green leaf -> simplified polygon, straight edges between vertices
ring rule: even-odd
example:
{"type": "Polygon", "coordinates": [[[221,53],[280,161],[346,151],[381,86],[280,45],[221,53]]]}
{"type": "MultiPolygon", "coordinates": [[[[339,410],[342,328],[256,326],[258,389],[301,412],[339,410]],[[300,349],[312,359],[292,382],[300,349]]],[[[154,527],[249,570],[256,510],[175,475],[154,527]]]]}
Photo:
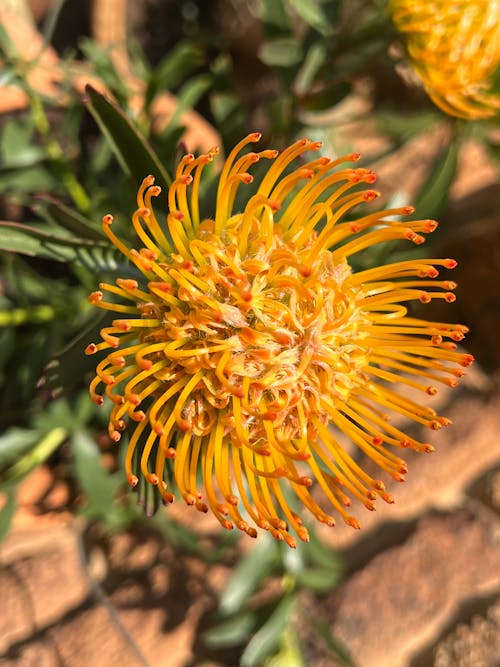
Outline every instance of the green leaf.
{"type": "Polygon", "coordinates": [[[7,168],[11,169],[16,168],[32,166],[42,161],[45,157],[45,153],[41,147],[34,144],[32,140],[33,129],[25,124],[18,121],[10,121],[6,123],[2,131],[0,149],[2,158],[3,168],[7,168]]]}
{"type": "Polygon", "coordinates": [[[454,138],[437,156],[432,168],[415,200],[416,215],[422,219],[438,217],[443,211],[446,206],[448,198],[448,190],[456,175],[458,162],[459,142],[454,138]]]}
{"type": "Polygon", "coordinates": [[[113,523],[115,518],[111,515],[116,494],[121,481],[107,472],[102,465],[100,452],[95,442],[85,430],[79,429],[74,434],[72,439],[74,458],[75,473],[88,502],[84,510],[84,515],[88,518],[103,518],[109,523],[113,523]]]}
{"type": "Polygon", "coordinates": [[[183,41],[175,46],[160,62],[154,70],[149,81],[146,93],[146,103],[149,104],[157,93],[162,90],[171,90],[180,84],[183,79],[203,63],[204,58],[203,53],[199,45],[193,42],[187,41],[183,41]]]}
{"type": "Polygon", "coordinates": [[[26,475],[39,465],[44,462],[67,437],[67,431],[61,427],[56,427],[47,434],[25,454],[15,461],[16,462],[5,470],[0,471],[0,484],[7,482],[17,481],[26,475]]]}
{"type": "Polygon", "coordinates": [[[292,29],[292,25],[284,4],[283,0],[258,0],[259,14],[263,23],[267,26],[274,32],[289,33],[292,29]]]}
{"type": "Polygon", "coordinates": [[[184,112],[195,107],[199,100],[211,86],[212,82],[212,77],[208,75],[200,75],[187,82],[180,90],[177,97],[178,105],[167,126],[162,132],[163,136],[167,136],[171,132],[173,128],[176,128],[184,112]]]}
{"type": "Polygon", "coordinates": [[[492,140],[490,137],[486,137],[484,142],[488,150],[491,157],[494,161],[497,167],[500,168],[500,143],[492,140]]]}
{"type": "Polygon", "coordinates": [[[297,573],[296,578],[297,585],[306,588],[310,589],[318,593],[325,593],[331,591],[336,585],[340,581],[341,575],[340,571],[323,568],[316,568],[314,569],[307,569],[297,573]]]}
{"type": "Polygon", "coordinates": [[[307,667],[302,654],[300,644],[296,633],[293,628],[289,626],[282,635],[281,646],[279,652],[265,662],[265,667],[307,667]]]}
{"type": "Polygon", "coordinates": [[[333,636],[329,627],[323,622],[316,619],[308,618],[310,624],[322,638],[330,652],[337,658],[344,667],[356,667],[356,664],[353,660],[348,650],[343,643],[338,640],[333,636]]]}
{"type": "Polygon", "coordinates": [[[232,92],[223,92],[221,93],[216,93],[212,94],[210,99],[211,109],[218,123],[224,122],[229,120],[233,114],[237,113],[240,107],[240,101],[232,92]]]}
{"type": "Polygon", "coordinates": [[[68,236],[59,236],[50,231],[46,231],[47,227],[27,225],[20,223],[5,221],[0,221],[0,249],[27,255],[47,258],[62,262],[76,261],[85,265],[89,263],[80,259],[82,250],[92,251],[99,247],[107,251],[110,245],[104,241],[99,242],[68,236]]]}
{"type": "Polygon", "coordinates": [[[96,223],[48,195],[39,195],[38,202],[33,207],[34,211],[47,218],[79,237],[85,239],[97,241],[101,241],[104,235],[100,228],[96,223]]]}
{"type": "MultiPolygon", "coordinates": [[[[49,432],[61,427],[69,434],[71,434],[82,425],[81,417],[74,409],[73,403],[68,402],[65,398],[61,398],[48,403],[44,410],[40,411],[33,420],[35,428],[40,432],[49,432]]],[[[90,402],[90,397],[87,398],[90,402]]]]}
{"type": "Polygon", "coordinates": [[[49,238],[53,237],[49,234],[20,223],[2,221],[0,224],[0,249],[12,252],[16,252],[30,256],[35,256],[53,259],[58,261],[65,262],[74,257],[74,251],[70,248],[66,247],[62,249],[50,249],[45,242],[49,238]]]}
{"type": "Polygon", "coordinates": [[[0,468],[10,464],[20,457],[33,446],[39,436],[36,430],[15,428],[10,429],[0,437],[0,468]]]}
{"type": "Polygon", "coordinates": [[[41,165],[11,169],[0,169],[0,193],[7,193],[10,195],[21,193],[27,193],[53,191],[60,185],[57,181],[54,175],[41,165]]]}
{"type": "Polygon", "coordinates": [[[0,511],[0,543],[5,537],[9,531],[16,507],[16,497],[14,488],[9,488],[2,491],[6,496],[6,500],[0,511]]]}
{"type": "Polygon", "coordinates": [[[263,44],[258,51],[258,55],[260,59],[264,64],[275,67],[290,67],[300,62],[303,57],[302,46],[300,42],[293,38],[277,38],[263,44]]]}
{"type": "Polygon", "coordinates": [[[277,561],[277,549],[275,543],[267,535],[263,535],[258,541],[255,547],[238,563],[221,596],[219,607],[222,615],[229,615],[239,611],[248,598],[256,592],[261,581],[270,574],[277,561]]]}
{"type": "Polygon", "coordinates": [[[306,94],[310,89],[316,75],[322,65],[326,62],[327,54],[325,46],[320,43],[316,42],[311,45],[292,85],[292,88],[296,95],[301,96],[306,94]]]}
{"type": "Polygon", "coordinates": [[[310,540],[306,547],[308,558],[316,565],[322,568],[334,570],[342,574],[343,568],[342,561],[338,553],[334,551],[321,540],[315,531],[311,530],[310,533],[310,540]]]}
{"type": "Polygon", "coordinates": [[[323,35],[328,35],[332,31],[328,19],[322,9],[318,0],[288,0],[289,3],[300,17],[309,25],[314,28],[323,35]]]}
{"type": "Polygon", "coordinates": [[[56,353],[44,369],[42,379],[44,383],[44,388],[49,390],[55,397],[63,392],[68,394],[74,391],[85,376],[93,372],[95,368],[95,359],[91,356],[85,355],[84,350],[87,344],[93,340],[98,340],[100,331],[108,316],[103,312],[99,312],[94,315],[91,323],[83,327],[76,337],[72,339],[64,349],[56,353]]]}
{"type": "Polygon", "coordinates": [[[199,535],[193,531],[187,526],[180,523],[171,518],[168,514],[158,513],[151,518],[146,519],[149,527],[153,523],[159,532],[172,547],[185,551],[206,557],[208,555],[204,552],[200,552],[200,544],[199,535]]]}
{"type": "Polygon", "coordinates": [[[245,643],[255,627],[257,620],[253,612],[248,611],[234,616],[214,626],[203,634],[203,640],[208,647],[218,649],[231,646],[239,645],[245,643]]]}
{"type": "Polygon", "coordinates": [[[417,136],[427,131],[433,126],[441,121],[441,116],[437,111],[431,110],[420,110],[416,111],[408,110],[403,114],[390,110],[384,109],[380,111],[373,111],[369,117],[375,122],[378,130],[391,138],[395,141],[397,146],[400,146],[417,136]]]}
{"type": "Polygon", "coordinates": [[[247,645],[242,654],[240,662],[241,667],[260,667],[263,663],[278,647],[283,634],[289,624],[295,607],[296,599],[294,595],[286,595],[281,600],[267,620],[254,635],[247,645]]]}
{"type": "Polygon", "coordinates": [[[125,174],[134,180],[134,187],[137,187],[148,174],[155,175],[156,183],[166,192],[172,179],[171,178],[146,140],[137,130],[124,112],[91,86],[87,84],[86,91],[88,96],[86,104],[110,145],[125,174]]]}
{"type": "Polygon", "coordinates": [[[0,383],[7,381],[6,380],[4,373],[5,366],[8,365],[17,342],[15,332],[11,327],[0,331],[0,383]]]}
{"type": "Polygon", "coordinates": [[[46,17],[44,21],[43,30],[44,47],[46,47],[50,44],[55,32],[60,15],[66,0],[55,0],[50,6],[46,17]]]}
{"type": "Polygon", "coordinates": [[[305,565],[305,559],[306,555],[303,542],[299,542],[295,549],[290,549],[286,543],[282,543],[279,545],[282,562],[285,571],[294,575],[303,570],[305,565]]]}

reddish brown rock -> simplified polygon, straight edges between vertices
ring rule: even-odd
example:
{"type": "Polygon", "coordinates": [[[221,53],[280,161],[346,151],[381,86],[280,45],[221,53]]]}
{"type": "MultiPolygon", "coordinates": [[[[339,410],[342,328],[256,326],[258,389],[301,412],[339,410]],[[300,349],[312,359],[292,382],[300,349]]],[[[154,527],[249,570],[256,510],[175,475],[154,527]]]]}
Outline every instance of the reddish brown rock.
{"type": "Polygon", "coordinates": [[[60,659],[61,664],[73,667],[85,667],[89,665],[100,667],[144,667],[144,663],[137,654],[135,649],[124,637],[120,631],[111,620],[105,608],[96,605],[77,614],[67,618],[48,632],[51,640],[55,646],[60,659]]]}
{"type": "Polygon", "coordinates": [[[332,633],[348,646],[359,667],[407,667],[411,656],[439,636],[459,605],[465,601],[500,590],[500,549],[493,539],[489,525],[484,525],[470,512],[463,510],[452,514],[427,517],[420,521],[414,534],[402,545],[389,549],[377,556],[358,573],[354,574],[331,599],[330,614],[335,619],[332,624],[332,633]]]}
{"type": "Polygon", "coordinates": [[[484,615],[475,615],[469,624],[461,624],[442,641],[436,649],[434,659],[434,667],[498,667],[500,655],[500,601],[488,608],[484,615]]]}
{"type": "Polygon", "coordinates": [[[0,632],[0,651],[5,650],[8,644],[24,639],[41,628],[55,622],[66,613],[83,602],[89,595],[88,584],[81,567],[76,546],[75,531],[62,527],[45,528],[38,531],[17,531],[10,534],[7,538],[0,553],[3,566],[0,572],[0,589],[7,599],[3,601],[4,612],[1,623],[7,623],[7,633],[0,632]]]}

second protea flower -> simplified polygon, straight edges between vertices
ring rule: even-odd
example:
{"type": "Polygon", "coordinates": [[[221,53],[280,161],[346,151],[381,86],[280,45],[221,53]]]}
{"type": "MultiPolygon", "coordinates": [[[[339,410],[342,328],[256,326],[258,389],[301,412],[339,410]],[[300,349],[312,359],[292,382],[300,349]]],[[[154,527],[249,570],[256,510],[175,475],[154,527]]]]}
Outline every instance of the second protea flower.
{"type": "Polygon", "coordinates": [[[372,171],[343,166],[360,158],[353,154],[333,161],[323,156],[290,167],[300,155],[319,150],[321,144],[302,139],[283,151],[242,152],[245,146],[261,139],[257,132],[242,140],[228,156],[220,175],[214,217],[200,216],[198,190],[203,170],[216,153],[183,157],[168,193],[169,212],[164,222],[156,218],[151,199],[161,194],[152,177],[145,178],[138,192],[138,208],[132,219],[138,246],[131,249],[114,234],[111,215],[104,218],[104,228],[111,241],[136,267],[139,279],[117,278],[114,284],[102,283],[89,301],[118,315],[102,332],[102,343],[88,345],[87,353],[106,352],[90,388],[95,403],[103,403],[100,386],[112,404],[108,433],[117,442],[129,423],[133,425],[125,462],[129,483],[170,503],[176,488],[186,503],[206,512],[209,508],[226,529],[235,526],[255,537],[259,527],[294,546],[293,530],[302,541],[309,538],[296,507],[303,506],[320,521],[333,526],[332,510],[355,528],[360,524],[347,510],[353,498],[372,510],[377,497],[393,502],[381,479],[372,478],[358,462],[356,449],[374,461],[387,476],[401,482],[408,468],[399,453],[406,448],[429,453],[433,446],[408,436],[388,419],[392,412],[436,430],[449,422],[416,399],[400,392],[405,385],[427,397],[437,391],[436,384],[454,386],[473,357],[455,350],[467,329],[463,326],[424,321],[408,313],[408,303],[426,304],[433,299],[454,300],[454,282],[436,279],[439,268],[453,269],[454,260],[407,260],[354,272],[349,258],[381,242],[401,238],[420,245],[437,224],[430,220],[401,222],[396,218],[413,213],[412,207],[395,208],[345,222],[345,215],[356,205],[372,201],[379,194],[368,187],[376,180],[372,171]],[[258,188],[240,210],[234,210],[236,195],[253,181],[248,169],[261,159],[271,163],[258,188]],[[353,448],[346,448],[340,434],[349,438],[353,448]]]}
{"type": "Polygon", "coordinates": [[[494,76],[500,65],[500,0],[389,0],[389,10],[396,28],[406,36],[407,50],[414,66],[433,102],[448,114],[468,119],[476,119],[492,117],[500,112],[500,93],[494,90],[494,76]]]}

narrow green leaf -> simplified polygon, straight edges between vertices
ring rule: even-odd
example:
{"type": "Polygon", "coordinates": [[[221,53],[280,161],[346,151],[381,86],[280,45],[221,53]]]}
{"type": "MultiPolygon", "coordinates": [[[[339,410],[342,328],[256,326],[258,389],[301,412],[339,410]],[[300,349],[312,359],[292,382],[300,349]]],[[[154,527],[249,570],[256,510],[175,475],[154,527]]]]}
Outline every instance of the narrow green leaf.
{"type": "Polygon", "coordinates": [[[296,578],[297,585],[301,587],[307,588],[318,593],[325,593],[332,590],[340,580],[340,571],[330,569],[312,568],[297,573],[296,578]]]}
{"type": "MultiPolygon", "coordinates": [[[[204,557],[207,555],[205,551],[200,551],[200,544],[199,535],[193,531],[187,526],[180,523],[171,518],[168,514],[158,513],[151,518],[147,519],[148,525],[154,524],[157,530],[172,547],[204,557]]],[[[141,516],[145,517],[143,511],[141,516]]]]}
{"type": "Polygon", "coordinates": [[[71,340],[65,348],[57,353],[43,370],[43,376],[44,388],[49,390],[55,396],[64,393],[69,394],[74,391],[76,386],[80,384],[86,375],[92,373],[95,367],[95,361],[93,357],[84,354],[84,349],[89,342],[98,340],[100,330],[105,324],[107,316],[104,312],[94,314],[91,324],[84,325],[76,337],[71,340]]]}
{"type": "Polygon", "coordinates": [[[327,54],[325,46],[320,43],[316,42],[311,45],[292,85],[295,94],[300,96],[304,95],[309,91],[315,76],[322,65],[326,62],[327,54]]]}
{"type": "Polygon", "coordinates": [[[60,184],[52,173],[43,165],[38,165],[19,168],[4,168],[0,169],[0,193],[5,193],[12,194],[41,192],[60,190],[60,184]]]}
{"type": "Polygon", "coordinates": [[[18,54],[17,49],[14,45],[9,35],[3,25],[0,24],[0,52],[3,56],[5,54],[10,59],[14,58],[18,58],[18,54]]]}
{"type": "Polygon", "coordinates": [[[253,612],[248,611],[234,616],[214,626],[203,634],[203,640],[208,647],[217,649],[232,646],[239,645],[245,643],[252,632],[256,624],[256,618],[253,612]]]}
{"type": "Polygon", "coordinates": [[[0,145],[2,160],[2,167],[11,169],[29,167],[41,162],[47,156],[41,147],[34,144],[32,140],[33,128],[19,121],[10,120],[6,123],[2,130],[0,145]]]}
{"type": "Polygon", "coordinates": [[[30,472],[37,466],[44,462],[67,437],[67,431],[61,427],[56,427],[48,433],[24,455],[17,459],[15,463],[4,471],[0,472],[0,483],[16,481],[30,472]]]}
{"type": "Polygon", "coordinates": [[[40,203],[36,203],[32,208],[41,215],[44,215],[57,224],[83,239],[98,241],[103,239],[104,235],[96,223],[48,195],[41,195],[37,198],[40,203]]]}
{"type": "Polygon", "coordinates": [[[307,545],[307,556],[314,564],[322,568],[335,570],[340,574],[343,570],[343,566],[341,558],[338,553],[334,551],[322,541],[315,531],[311,530],[310,533],[310,541],[307,545]]]}
{"type": "Polygon", "coordinates": [[[333,636],[329,626],[323,622],[316,619],[308,618],[310,624],[322,638],[330,652],[337,658],[344,667],[356,667],[356,664],[353,660],[348,650],[345,645],[333,636]]]}
{"type": "Polygon", "coordinates": [[[181,89],[178,94],[178,105],[167,126],[162,133],[165,138],[172,130],[176,128],[184,112],[195,107],[199,100],[207,90],[211,87],[212,79],[209,75],[200,75],[187,82],[181,89]]]}
{"type": "Polygon", "coordinates": [[[280,600],[272,613],[267,620],[254,635],[247,645],[242,654],[240,662],[241,667],[260,667],[263,663],[278,647],[283,634],[289,624],[295,607],[296,599],[294,595],[287,595],[280,600]]]}
{"type": "Polygon", "coordinates": [[[64,398],[51,401],[44,410],[39,412],[33,419],[34,426],[40,433],[53,431],[58,428],[63,428],[69,434],[71,434],[82,425],[80,417],[75,411],[73,402],[70,402],[64,398]]]}
{"type": "Polygon", "coordinates": [[[277,38],[264,43],[259,49],[258,54],[261,61],[265,64],[274,67],[290,67],[295,65],[301,61],[303,57],[302,44],[294,38],[277,38]]]}
{"type": "Polygon", "coordinates": [[[44,228],[8,221],[0,221],[0,249],[25,255],[49,258],[61,262],[65,262],[78,260],[78,254],[81,249],[92,249],[96,247],[108,248],[108,244],[104,241],[100,242],[67,236],[58,236],[44,228]]]}
{"type": "Polygon", "coordinates": [[[0,385],[4,379],[4,370],[11,360],[12,353],[16,347],[17,340],[16,339],[16,334],[12,328],[9,328],[0,330],[0,385]]]}
{"type": "Polygon", "coordinates": [[[112,507],[120,481],[106,471],[101,462],[100,452],[95,442],[85,430],[81,429],[75,432],[72,439],[74,458],[75,472],[79,483],[89,503],[85,509],[86,516],[92,518],[103,517],[112,507]]]}
{"type": "Polygon", "coordinates": [[[439,216],[443,211],[446,206],[448,198],[448,190],[456,175],[458,162],[459,142],[454,138],[437,156],[432,168],[420,190],[415,200],[416,215],[420,218],[434,218],[439,216]]]}
{"type": "Polygon", "coordinates": [[[291,21],[287,13],[283,0],[259,0],[258,2],[259,14],[263,23],[274,32],[286,33],[291,32],[292,26],[291,21]]]}
{"type": "Polygon", "coordinates": [[[55,32],[60,15],[66,0],[55,0],[50,7],[44,22],[43,29],[43,33],[44,47],[46,47],[50,44],[55,32]]]}
{"type": "Polygon", "coordinates": [[[263,579],[270,574],[277,559],[277,549],[272,539],[262,535],[256,545],[237,565],[222,594],[219,606],[222,614],[229,615],[239,611],[248,598],[257,591],[258,586],[263,579]]]}
{"type": "Polygon", "coordinates": [[[306,667],[298,636],[293,627],[288,626],[288,627],[283,634],[281,641],[281,646],[278,653],[277,653],[265,662],[265,667],[306,667]]]}
{"type": "Polygon", "coordinates": [[[16,507],[16,498],[15,489],[11,487],[2,491],[6,494],[6,500],[3,506],[0,510],[0,543],[5,538],[9,531],[16,507]]]}
{"type": "Polygon", "coordinates": [[[172,179],[171,178],[146,140],[138,131],[126,115],[119,108],[91,86],[87,84],[86,91],[88,96],[86,104],[109,143],[116,157],[125,173],[134,180],[134,186],[138,187],[144,177],[150,174],[155,176],[156,182],[166,192],[172,179]]]}
{"type": "Polygon", "coordinates": [[[331,31],[330,25],[327,18],[323,12],[318,0],[288,0],[289,3],[300,17],[309,25],[314,28],[323,35],[328,35],[331,31]]]}
{"type": "Polygon", "coordinates": [[[375,110],[370,114],[370,118],[374,121],[379,131],[393,139],[398,147],[403,145],[410,140],[426,131],[441,120],[440,113],[436,110],[408,110],[403,114],[385,109],[379,111],[375,110]]]}
{"type": "Polygon", "coordinates": [[[183,41],[175,46],[160,62],[156,67],[151,75],[146,94],[146,99],[148,104],[150,103],[158,91],[165,90],[170,91],[181,83],[184,78],[203,63],[204,57],[199,45],[193,42],[187,41],[183,41]]]}
{"type": "Polygon", "coordinates": [[[12,463],[26,453],[34,444],[38,438],[38,434],[35,430],[29,429],[11,428],[0,437],[0,468],[12,463]]]}

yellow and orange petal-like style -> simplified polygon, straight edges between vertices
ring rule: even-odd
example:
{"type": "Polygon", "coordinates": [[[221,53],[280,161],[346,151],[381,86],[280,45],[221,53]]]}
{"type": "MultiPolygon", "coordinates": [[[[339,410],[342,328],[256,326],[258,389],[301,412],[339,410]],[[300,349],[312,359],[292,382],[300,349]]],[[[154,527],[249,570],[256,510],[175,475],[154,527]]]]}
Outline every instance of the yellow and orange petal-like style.
{"type": "Polygon", "coordinates": [[[435,104],[450,115],[467,119],[480,119],[494,116],[500,112],[500,94],[491,90],[494,76],[500,65],[500,0],[389,0],[389,11],[396,28],[406,36],[408,54],[429,95],[435,104]]]}
{"type": "Polygon", "coordinates": [[[280,153],[273,150],[241,153],[244,147],[261,139],[257,132],[243,139],[230,154],[220,174],[214,218],[200,217],[198,191],[203,170],[217,151],[200,156],[186,155],[180,162],[168,195],[168,216],[161,222],[153,211],[152,199],[161,193],[152,176],[145,177],[137,195],[138,207],[132,218],[138,246],[131,249],[113,233],[111,215],[103,219],[106,236],[137,268],[140,279],[119,278],[90,295],[90,303],[118,314],[112,325],[102,329],[102,343],[88,345],[87,354],[106,351],[89,389],[94,402],[101,404],[100,385],[113,405],[109,425],[110,438],[118,442],[128,420],[133,426],[125,461],[129,484],[170,503],[173,499],[172,482],[186,503],[205,513],[209,508],[226,529],[236,527],[254,537],[260,527],[294,547],[293,531],[303,541],[309,536],[296,507],[305,506],[320,522],[333,526],[332,510],[356,529],[360,524],[347,510],[353,498],[372,510],[377,497],[393,502],[382,480],[372,478],[359,464],[356,449],[374,461],[389,476],[401,482],[408,469],[399,450],[433,451],[433,446],[410,437],[388,420],[391,412],[436,430],[450,422],[400,390],[403,386],[433,396],[439,383],[454,387],[473,358],[455,349],[467,330],[464,326],[425,321],[408,313],[408,303],[426,304],[433,299],[454,300],[454,282],[436,279],[439,268],[452,269],[456,261],[412,259],[353,272],[349,258],[386,240],[405,239],[420,245],[437,224],[434,220],[398,221],[414,212],[412,207],[394,208],[346,222],[345,217],[354,206],[374,200],[379,194],[368,187],[376,180],[371,170],[344,166],[359,159],[357,153],[334,160],[321,156],[293,165],[297,157],[319,150],[321,144],[301,139],[280,153]],[[235,211],[235,199],[252,180],[248,169],[262,159],[270,164],[258,188],[241,209],[235,211]],[[346,435],[353,449],[344,445],[346,435]]]}

